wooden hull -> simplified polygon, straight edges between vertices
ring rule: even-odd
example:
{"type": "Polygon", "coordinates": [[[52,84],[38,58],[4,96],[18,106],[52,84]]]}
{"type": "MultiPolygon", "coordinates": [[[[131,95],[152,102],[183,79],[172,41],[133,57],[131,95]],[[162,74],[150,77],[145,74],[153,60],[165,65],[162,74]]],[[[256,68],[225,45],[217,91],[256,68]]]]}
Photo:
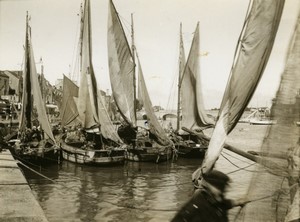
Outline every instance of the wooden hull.
{"type": "Polygon", "coordinates": [[[27,148],[19,148],[14,145],[13,146],[9,146],[9,148],[11,152],[14,157],[15,158],[27,165],[32,165],[43,166],[51,164],[58,164],[60,161],[60,153],[58,147],[54,145],[50,147],[45,148],[43,145],[45,143],[39,143],[41,144],[37,147],[33,147],[27,146],[27,148]]]}
{"type": "Polygon", "coordinates": [[[124,158],[125,160],[124,154],[125,150],[121,148],[117,148],[110,150],[87,150],[69,145],[64,142],[62,142],[61,146],[61,150],[63,159],[73,163],[91,165],[104,166],[115,165],[119,165],[124,163],[124,158]]]}
{"type": "Polygon", "coordinates": [[[208,147],[198,146],[188,146],[175,144],[175,148],[177,149],[177,153],[179,157],[193,159],[198,159],[204,158],[207,148],[208,147]]]}
{"type": "Polygon", "coordinates": [[[143,162],[151,162],[158,163],[166,161],[172,158],[172,151],[171,147],[158,148],[154,147],[143,147],[135,148],[129,147],[131,148],[127,148],[125,152],[125,159],[130,161],[143,162]]]}

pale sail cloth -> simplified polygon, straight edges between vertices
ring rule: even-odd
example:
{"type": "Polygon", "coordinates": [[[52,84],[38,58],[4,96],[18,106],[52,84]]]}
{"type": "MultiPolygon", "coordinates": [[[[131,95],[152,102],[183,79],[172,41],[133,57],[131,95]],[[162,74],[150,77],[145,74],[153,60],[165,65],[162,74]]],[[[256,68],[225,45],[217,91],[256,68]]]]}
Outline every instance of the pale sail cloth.
{"type": "MultiPolygon", "coordinates": [[[[234,62],[220,108],[219,117],[215,128],[219,130],[214,130],[211,140],[202,165],[202,170],[204,173],[211,170],[219,156],[227,136],[235,126],[243,113],[253,94],[266,66],[271,52],[278,27],[284,4],[284,0],[252,0],[250,10],[248,13],[237,48],[238,53],[235,58],[234,62]]],[[[197,180],[201,175],[201,170],[199,169],[193,174],[192,178],[197,180]]]]}
{"type": "Polygon", "coordinates": [[[23,86],[23,96],[22,105],[23,103],[22,113],[20,121],[20,130],[23,131],[26,127],[31,128],[31,119],[32,105],[35,105],[37,112],[37,118],[42,129],[43,129],[44,133],[48,138],[52,140],[54,144],[56,143],[48,120],[45,103],[42,97],[41,90],[39,84],[35,63],[32,44],[31,39],[31,29],[27,24],[26,28],[26,32],[25,55],[25,64],[23,86]]]}
{"type": "Polygon", "coordinates": [[[108,47],[109,69],[110,78],[113,94],[114,99],[121,114],[127,123],[135,127],[136,125],[136,121],[134,90],[135,90],[134,83],[134,70],[135,66],[133,62],[132,55],[131,51],[124,32],[122,25],[112,1],[109,1],[108,29],[108,33],[107,37],[108,47]]]}
{"type": "Polygon", "coordinates": [[[199,55],[200,51],[199,40],[200,42],[199,35],[199,23],[198,23],[195,31],[194,36],[189,54],[184,70],[181,82],[179,83],[181,86],[181,93],[182,115],[182,126],[191,129],[196,129],[200,127],[204,127],[212,124],[208,118],[205,112],[202,92],[202,88],[200,72],[199,63],[199,55]]]}
{"type": "Polygon", "coordinates": [[[96,81],[92,64],[91,59],[92,61],[91,41],[90,32],[91,34],[90,19],[90,5],[89,0],[86,0],[85,2],[82,20],[81,27],[81,59],[80,68],[81,76],[79,88],[77,108],[78,110],[79,118],[84,128],[91,128],[99,125],[98,115],[97,94],[97,88],[96,81]]]}
{"type": "Polygon", "coordinates": [[[98,98],[98,103],[99,119],[101,126],[101,132],[104,137],[116,142],[117,143],[123,143],[119,136],[118,135],[115,128],[112,123],[107,110],[105,106],[105,104],[103,96],[102,97],[100,92],[98,98]]]}
{"type": "Polygon", "coordinates": [[[300,220],[299,213],[300,213],[299,196],[300,160],[300,129],[298,125],[300,109],[300,96],[299,92],[300,82],[300,77],[299,73],[300,67],[300,10],[299,12],[297,22],[286,59],[286,64],[281,77],[281,81],[274,101],[271,109],[271,113],[274,119],[277,120],[277,124],[269,127],[262,144],[261,151],[266,157],[262,157],[262,164],[270,159],[283,169],[277,170],[267,168],[268,173],[261,173],[265,168],[259,164],[255,171],[260,172],[254,174],[248,192],[248,199],[258,199],[265,196],[271,196],[263,201],[248,204],[245,208],[240,218],[246,221],[250,220],[255,221],[285,221],[287,222],[300,220]],[[270,158],[275,155],[283,158],[270,158]]]}
{"type": "Polygon", "coordinates": [[[138,89],[143,101],[145,110],[147,115],[149,129],[151,133],[155,135],[158,140],[159,143],[163,145],[167,145],[172,143],[166,134],[164,130],[158,121],[158,120],[154,112],[153,108],[148,92],[145,82],[142,70],[139,59],[138,57],[138,89]]]}
{"type": "Polygon", "coordinates": [[[76,103],[74,99],[74,97],[78,97],[78,95],[79,87],[72,81],[67,77],[64,74],[63,83],[63,89],[62,106],[60,111],[61,125],[62,127],[67,126],[73,122],[78,116],[78,112],[76,103]]]}

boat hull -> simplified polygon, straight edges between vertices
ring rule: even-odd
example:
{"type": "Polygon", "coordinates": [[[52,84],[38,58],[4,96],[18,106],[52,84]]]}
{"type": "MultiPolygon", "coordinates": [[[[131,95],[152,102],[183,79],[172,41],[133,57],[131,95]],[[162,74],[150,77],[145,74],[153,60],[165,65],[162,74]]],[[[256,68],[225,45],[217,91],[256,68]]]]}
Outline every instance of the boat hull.
{"type": "Polygon", "coordinates": [[[207,148],[207,147],[196,146],[192,146],[176,145],[175,143],[175,148],[177,149],[177,153],[179,157],[193,159],[198,159],[204,158],[207,148]]]}
{"type": "Polygon", "coordinates": [[[121,148],[117,148],[110,150],[98,150],[84,149],[76,147],[69,145],[64,142],[62,142],[61,147],[62,158],[67,161],[79,164],[93,165],[102,166],[119,165],[123,164],[125,159],[124,154],[125,150],[121,148]]]}
{"type": "Polygon", "coordinates": [[[125,152],[125,159],[130,161],[141,162],[151,162],[158,163],[166,161],[172,158],[172,152],[171,147],[158,148],[154,147],[143,147],[135,148],[129,147],[131,148],[127,148],[125,152]]]}
{"type": "Polygon", "coordinates": [[[10,150],[15,159],[17,159],[23,163],[27,165],[32,165],[43,166],[52,164],[56,164],[60,163],[60,155],[59,148],[55,145],[45,148],[42,143],[37,147],[30,147],[29,145],[25,148],[19,148],[15,146],[17,145],[9,146],[10,150]]]}

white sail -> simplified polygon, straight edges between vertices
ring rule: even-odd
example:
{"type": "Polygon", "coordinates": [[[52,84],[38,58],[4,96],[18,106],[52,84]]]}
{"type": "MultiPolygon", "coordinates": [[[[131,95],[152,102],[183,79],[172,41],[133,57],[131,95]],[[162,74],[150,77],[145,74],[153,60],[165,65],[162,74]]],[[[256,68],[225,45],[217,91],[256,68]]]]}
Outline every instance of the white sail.
{"type": "Polygon", "coordinates": [[[139,93],[141,96],[147,116],[148,121],[148,125],[151,133],[156,137],[158,142],[163,145],[167,145],[172,143],[166,134],[160,123],[159,123],[157,118],[154,112],[150,97],[148,93],[148,92],[144,78],[140,62],[138,57],[138,87],[139,93]]]}
{"type": "Polygon", "coordinates": [[[93,68],[92,64],[91,37],[90,12],[90,4],[89,0],[86,0],[85,3],[82,17],[81,30],[81,48],[80,52],[81,54],[80,69],[81,77],[80,81],[77,106],[80,120],[84,128],[91,128],[99,125],[98,113],[97,96],[97,86],[93,68]]]}
{"type": "Polygon", "coordinates": [[[78,95],[79,87],[74,83],[67,77],[64,74],[63,83],[63,90],[62,105],[60,109],[61,126],[63,127],[68,125],[74,121],[78,116],[78,112],[76,103],[74,99],[74,97],[78,97],[78,95]]]}
{"type": "MultiPolygon", "coordinates": [[[[218,120],[202,165],[202,171],[204,173],[212,169],[216,161],[219,156],[227,136],[235,126],[243,113],[251,98],[262,75],[270,55],[280,20],[285,0],[254,0],[250,2],[251,6],[246,19],[238,45],[238,49],[223,98],[219,114],[218,120]]],[[[193,179],[199,178],[201,173],[200,169],[193,174],[193,179]]]]}
{"type": "Polygon", "coordinates": [[[191,129],[195,129],[201,127],[207,126],[212,124],[208,118],[205,112],[202,92],[201,75],[200,77],[199,58],[200,48],[199,43],[200,39],[199,38],[199,23],[198,23],[195,31],[194,36],[188,58],[183,72],[182,77],[179,83],[181,90],[182,117],[182,126],[191,129]]]}
{"type": "Polygon", "coordinates": [[[107,38],[108,46],[109,68],[110,78],[113,94],[114,99],[121,114],[127,123],[135,127],[136,125],[135,95],[134,78],[134,72],[135,66],[130,48],[120,20],[114,5],[111,0],[109,2],[108,29],[108,33],[107,38]]]}
{"type": "Polygon", "coordinates": [[[114,126],[111,120],[108,112],[106,108],[103,96],[99,93],[98,100],[98,106],[99,118],[101,126],[101,132],[104,137],[110,139],[115,142],[120,144],[123,143],[121,139],[118,135],[114,126]]]}

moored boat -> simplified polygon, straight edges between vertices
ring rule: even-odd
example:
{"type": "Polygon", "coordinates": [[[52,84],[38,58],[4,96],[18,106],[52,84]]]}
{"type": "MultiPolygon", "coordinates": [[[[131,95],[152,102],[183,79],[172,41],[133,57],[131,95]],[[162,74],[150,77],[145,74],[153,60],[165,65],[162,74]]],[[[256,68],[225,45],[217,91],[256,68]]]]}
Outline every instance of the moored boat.
{"type": "Polygon", "coordinates": [[[25,49],[23,77],[22,107],[18,130],[17,139],[13,139],[7,142],[11,144],[10,149],[14,157],[25,163],[32,163],[42,165],[48,163],[55,163],[59,162],[59,154],[58,150],[59,148],[54,138],[46,112],[45,103],[42,97],[37,75],[31,38],[31,28],[29,25],[29,18],[27,13],[26,20],[26,28],[25,49]]]}
{"type": "Polygon", "coordinates": [[[80,62],[80,83],[79,87],[65,76],[64,78],[62,115],[62,125],[64,132],[61,138],[61,147],[63,159],[72,162],[80,164],[92,164],[98,166],[124,164],[124,144],[117,134],[108,115],[102,96],[97,89],[97,84],[92,64],[91,41],[90,12],[90,1],[86,0],[81,14],[82,18],[81,21],[80,48],[79,52],[80,62]]]}
{"type": "MultiPolygon", "coordinates": [[[[171,158],[173,144],[167,137],[165,132],[159,123],[154,113],[150,98],[146,87],[140,63],[138,61],[139,70],[138,87],[138,91],[145,108],[149,129],[143,129],[137,126],[136,109],[136,99],[135,54],[135,47],[132,43],[132,49],[130,49],[122,24],[112,0],[110,0],[109,3],[108,28],[108,33],[107,37],[108,45],[109,69],[110,77],[114,100],[123,119],[122,125],[118,129],[118,135],[130,146],[126,150],[125,156],[127,160],[136,161],[148,161],[157,163],[171,158]]],[[[132,38],[133,36],[133,25],[132,28],[132,38]]]]}
{"type": "Polygon", "coordinates": [[[181,126],[190,130],[202,130],[213,127],[212,121],[208,117],[204,109],[204,105],[202,91],[201,79],[200,75],[199,62],[199,23],[198,23],[195,30],[193,39],[187,61],[185,63],[185,57],[182,34],[182,29],[180,25],[179,69],[178,82],[178,91],[177,114],[177,126],[175,132],[171,131],[169,135],[175,146],[179,157],[190,158],[203,158],[207,149],[208,143],[205,141],[200,139],[196,136],[192,135],[188,132],[182,130],[181,126]]]}

